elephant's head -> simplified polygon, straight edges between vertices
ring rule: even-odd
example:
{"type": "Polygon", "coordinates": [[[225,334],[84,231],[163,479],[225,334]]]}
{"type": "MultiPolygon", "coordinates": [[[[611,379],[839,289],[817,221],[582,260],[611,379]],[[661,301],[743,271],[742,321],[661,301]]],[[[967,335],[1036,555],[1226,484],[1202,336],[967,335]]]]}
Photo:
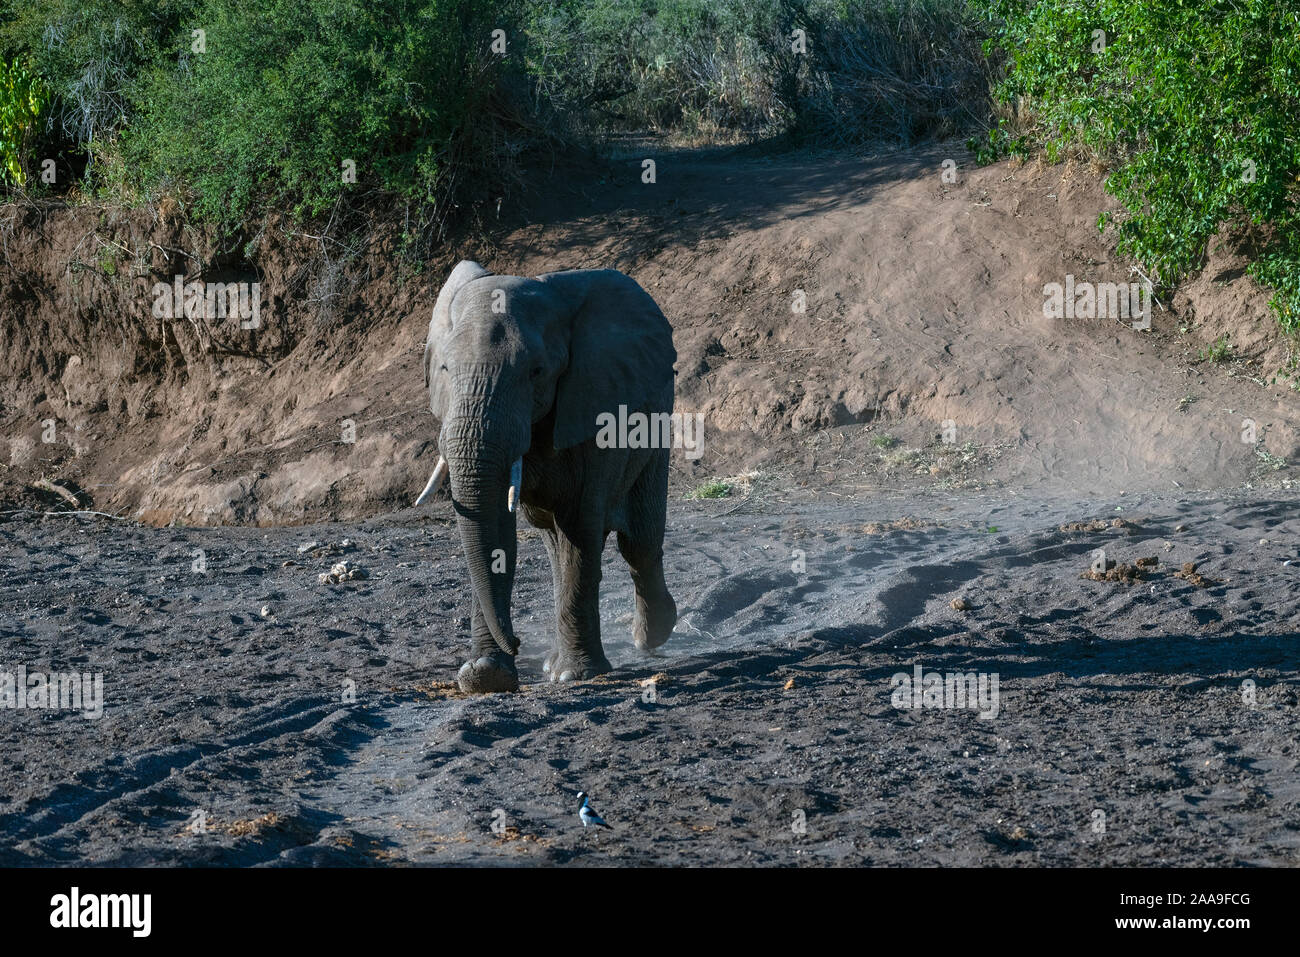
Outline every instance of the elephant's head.
{"type": "Polygon", "coordinates": [[[518,645],[509,612],[516,557],[514,495],[522,495],[520,464],[525,457],[552,456],[595,437],[600,413],[671,401],[674,355],[669,324],[651,298],[631,278],[613,270],[579,270],[529,278],[493,275],[477,263],[461,261],[442,288],[433,311],[424,359],[432,413],[442,422],[438,446],[450,478],[452,498],[475,596],[497,646],[513,656],[518,645]]]}

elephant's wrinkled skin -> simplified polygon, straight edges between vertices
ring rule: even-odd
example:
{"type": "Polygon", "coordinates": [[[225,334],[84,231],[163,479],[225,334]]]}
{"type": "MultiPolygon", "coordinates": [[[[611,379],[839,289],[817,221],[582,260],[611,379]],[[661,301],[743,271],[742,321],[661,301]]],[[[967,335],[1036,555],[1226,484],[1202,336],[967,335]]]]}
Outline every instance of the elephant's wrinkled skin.
{"type": "Polygon", "coordinates": [[[432,412],[442,424],[438,449],[445,460],[473,592],[470,656],[458,673],[458,685],[467,692],[513,691],[518,688],[510,604],[516,561],[515,513],[506,506],[513,464],[522,458],[521,508],[526,519],[543,533],[554,576],[557,636],[545,666],[552,681],[575,681],[610,669],[601,645],[598,597],[604,541],[613,530],[635,585],[634,641],[643,650],[667,641],[676,621],[676,606],[665,584],[662,563],[669,449],[597,447],[598,415],[627,411],[672,412],[675,352],[669,324],[650,296],[626,275],[612,270],[577,270],[529,278],[495,275],[467,260],[453,269],[435,304],[424,359],[432,412]]]}

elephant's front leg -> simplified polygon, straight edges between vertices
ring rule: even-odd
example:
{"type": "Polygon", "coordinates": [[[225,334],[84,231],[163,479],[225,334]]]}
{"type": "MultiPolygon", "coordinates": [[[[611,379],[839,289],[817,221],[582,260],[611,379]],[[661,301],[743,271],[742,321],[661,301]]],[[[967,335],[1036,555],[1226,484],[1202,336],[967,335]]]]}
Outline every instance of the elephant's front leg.
{"type": "Polygon", "coordinates": [[[470,656],[460,669],[457,676],[457,683],[461,690],[467,693],[512,692],[519,690],[515,659],[501,650],[493,638],[476,596],[472,603],[470,656]]]}
{"type": "Polygon", "coordinates": [[[550,680],[555,681],[569,681],[592,677],[610,671],[611,666],[603,651],[600,638],[599,587],[602,575],[601,563],[605,534],[587,530],[570,536],[561,531],[556,537],[555,548],[557,641],[553,657],[548,660],[550,680]]]}
{"type": "Polygon", "coordinates": [[[547,551],[552,576],[554,604],[557,626],[556,632],[552,636],[551,649],[544,659],[543,672],[550,676],[553,663],[559,658],[560,646],[558,627],[559,610],[563,607],[563,584],[564,578],[559,553],[559,536],[553,525],[539,527],[542,533],[542,539],[547,551]]]}

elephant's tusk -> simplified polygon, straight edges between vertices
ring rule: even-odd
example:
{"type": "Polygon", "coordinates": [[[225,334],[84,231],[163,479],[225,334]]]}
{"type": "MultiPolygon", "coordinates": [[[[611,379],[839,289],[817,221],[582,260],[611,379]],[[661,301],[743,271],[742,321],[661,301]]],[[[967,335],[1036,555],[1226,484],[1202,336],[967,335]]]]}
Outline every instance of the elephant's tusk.
{"type": "Polygon", "coordinates": [[[447,472],[447,464],[444,458],[440,456],[436,465],[433,473],[428,482],[413,505],[419,506],[429,495],[436,491],[441,484],[447,472]]]}
{"type": "Polygon", "coordinates": [[[522,481],[522,457],[513,464],[511,471],[510,484],[507,499],[507,507],[510,512],[515,512],[519,501],[522,481]]]}

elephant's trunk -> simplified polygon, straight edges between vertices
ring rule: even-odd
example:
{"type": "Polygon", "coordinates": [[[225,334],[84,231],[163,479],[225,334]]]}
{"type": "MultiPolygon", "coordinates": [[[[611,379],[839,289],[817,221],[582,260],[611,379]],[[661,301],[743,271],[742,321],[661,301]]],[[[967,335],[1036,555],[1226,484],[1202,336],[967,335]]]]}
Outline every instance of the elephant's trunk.
{"type": "Polygon", "coordinates": [[[447,459],[453,500],[470,579],[477,603],[494,641],[502,651],[514,656],[520,643],[513,633],[510,606],[516,563],[517,544],[515,514],[506,506],[511,477],[512,453],[491,451],[484,443],[481,432],[470,440],[458,435],[453,423],[450,436],[445,425],[442,445],[447,459]]]}

